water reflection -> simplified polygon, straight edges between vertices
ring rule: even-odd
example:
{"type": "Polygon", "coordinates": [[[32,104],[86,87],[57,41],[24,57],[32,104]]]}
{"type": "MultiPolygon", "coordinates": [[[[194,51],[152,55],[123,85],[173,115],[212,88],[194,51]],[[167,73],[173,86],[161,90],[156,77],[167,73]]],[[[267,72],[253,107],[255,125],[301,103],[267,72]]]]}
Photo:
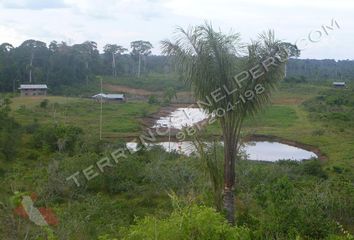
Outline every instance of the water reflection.
{"type": "Polygon", "coordinates": [[[177,108],[176,110],[172,112],[169,116],[164,117],[160,117],[156,122],[153,128],[166,128],[170,127],[176,129],[181,129],[186,126],[191,126],[196,123],[200,122],[208,117],[207,113],[202,110],[198,108],[177,108]]]}
{"type": "MultiPolygon", "coordinates": [[[[256,142],[247,142],[242,150],[246,153],[249,160],[266,161],[274,162],[280,160],[294,160],[299,161],[313,158],[317,158],[317,155],[314,153],[300,148],[277,142],[260,141],[256,142]]],[[[196,152],[196,150],[192,142],[185,141],[183,142],[158,142],[149,146],[156,145],[163,147],[167,151],[174,151],[188,156],[196,152]]],[[[133,151],[137,150],[137,143],[131,142],[127,143],[127,147],[133,151]]]]}

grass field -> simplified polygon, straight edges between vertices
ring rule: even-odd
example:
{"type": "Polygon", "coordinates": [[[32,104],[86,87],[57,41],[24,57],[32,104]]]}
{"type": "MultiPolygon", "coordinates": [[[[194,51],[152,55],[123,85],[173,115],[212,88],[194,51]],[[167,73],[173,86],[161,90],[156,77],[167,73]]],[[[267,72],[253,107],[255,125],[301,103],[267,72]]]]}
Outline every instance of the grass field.
{"type": "MultiPolygon", "coordinates": [[[[244,124],[243,135],[256,134],[261,134],[275,136],[311,145],[317,148],[328,157],[328,161],[324,163],[328,169],[339,167],[345,170],[354,169],[354,129],[348,127],[346,128],[340,127],[335,124],[323,121],[317,121],[311,120],[308,113],[301,104],[305,101],[317,95],[322,90],[329,89],[325,86],[301,85],[291,86],[287,85],[286,87],[280,87],[278,91],[274,94],[271,105],[254,117],[246,120],[244,124]]],[[[211,134],[222,134],[218,123],[215,124],[208,126],[207,132],[211,134]]]]}
{"type": "MultiPolygon", "coordinates": [[[[158,148],[129,155],[127,159],[122,159],[111,168],[107,168],[94,179],[86,181],[83,175],[83,170],[96,165],[98,161],[120,146],[120,141],[139,134],[142,129],[142,118],[158,111],[160,105],[152,105],[142,101],[103,104],[103,137],[105,141],[98,141],[100,114],[100,104],[88,98],[76,98],[53,96],[43,97],[16,97],[11,99],[11,114],[23,127],[22,141],[18,147],[16,158],[11,161],[0,162],[0,180],[4,182],[0,187],[0,223],[7,234],[14,232],[20,236],[26,236],[27,222],[14,218],[11,208],[3,214],[2,202],[8,205],[16,191],[23,193],[35,192],[39,194],[42,204],[53,209],[60,222],[59,226],[51,229],[62,239],[113,239],[108,237],[98,238],[99,235],[109,234],[119,240],[124,232],[120,230],[135,223],[135,219],[151,216],[164,218],[170,214],[174,204],[170,199],[170,193],[177,193],[182,205],[194,200],[212,206],[213,202],[209,188],[209,179],[198,158],[169,154],[158,148]],[[36,146],[36,132],[26,132],[27,127],[36,121],[42,125],[55,123],[78,126],[84,130],[83,142],[78,142],[73,151],[47,148],[48,144],[36,146]],[[79,171],[80,188],[69,184],[66,178],[79,171]],[[48,100],[47,105],[43,104],[44,99],[48,100]],[[20,227],[14,230],[17,223],[20,227]]],[[[316,230],[323,227],[323,213],[332,214],[329,219],[338,221],[347,229],[353,231],[352,220],[352,194],[354,143],[354,129],[326,121],[314,120],[303,102],[314,98],[326,87],[307,85],[288,86],[281,86],[274,96],[270,105],[254,117],[245,121],[242,137],[252,134],[264,134],[311,145],[317,148],[329,158],[326,162],[304,161],[300,163],[286,162],[279,162],[271,164],[249,161],[240,161],[237,170],[237,197],[236,208],[240,223],[258,231],[258,222],[268,224],[271,219],[271,224],[286,226],[287,221],[278,223],[278,219],[292,220],[294,216],[300,230],[309,226],[316,230]],[[283,209],[285,218],[279,218],[278,212],[274,213],[274,209],[283,209]],[[287,215],[297,209],[300,215],[287,215]],[[265,198],[270,207],[263,205],[265,198]],[[271,199],[275,198],[274,206],[271,199]]],[[[215,123],[206,128],[206,133],[221,135],[219,124],[215,123]]],[[[44,230],[31,226],[32,235],[43,232],[44,230]]]]}
{"type": "MultiPolygon", "coordinates": [[[[314,121],[309,118],[309,114],[301,104],[305,101],[316,96],[322,90],[327,89],[327,86],[301,85],[282,85],[274,95],[272,102],[267,108],[252,118],[247,119],[244,124],[243,135],[254,134],[260,134],[276,136],[290,140],[292,140],[311,145],[317,148],[328,157],[328,167],[338,166],[342,168],[354,168],[353,164],[354,148],[354,129],[339,127],[333,124],[321,121],[314,121]]],[[[56,123],[71,124],[83,128],[86,134],[93,135],[98,135],[99,131],[100,111],[100,104],[95,102],[90,99],[53,96],[45,97],[21,97],[13,98],[12,108],[14,117],[22,124],[31,124],[35,119],[40,123],[56,123]],[[49,103],[46,108],[42,108],[38,105],[45,99],[49,99],[49,103]]],[[[141,129],[141,123],[140,119],[158,110],[158,106],[148,104],[144,102],[129,102],[124,104],[108,103],[103,105],[103,138],[117,138],[138,135],[141,129]]],[[[207,133],[212,134],[221,134],[219,123],[208,126],[207,133]]]]}
{"type": "MultiPolygon", "coordinates": [[[[13,98],[11,106],[13,116],[22,124],[32,124],[35,120],[41,123],[57,123],[74,125],[82,128],[86,134],[95,135],[99,134],[100,110],[100,104],[91,99],[62,97],[54,96],[48,96],[44,97],[19,97],[13,98]],[[50,100],[46,108],[40,107],[40,103],[45,99],[50,100]]],[[[103,133],[103,137],[124,137],[138,134],[141,129],[140,118],[157,111],[158,107],[144,102],[129,102],[125,103],[103,103],[102,117],[103,121],[102,127],[103,133]]]]}

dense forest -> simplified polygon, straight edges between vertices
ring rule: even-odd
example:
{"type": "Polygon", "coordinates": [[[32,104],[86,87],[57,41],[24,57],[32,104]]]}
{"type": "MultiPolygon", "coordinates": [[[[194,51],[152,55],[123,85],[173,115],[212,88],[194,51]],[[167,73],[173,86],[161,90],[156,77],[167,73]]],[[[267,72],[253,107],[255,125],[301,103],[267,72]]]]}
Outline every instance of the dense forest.
{"type": "MultiPolygon", "coordinates": [[[[0,92],[12,92],[16,90],[21,83],[46,83],[52,89],[60,93],[60,86],[67,86],[87,84],[89,79],[99,75],[110,75],[114,77],[123,76],[133,76],[140,77],[141,74],[153,73],[169,73],[173,70],[167,56],[157,55],[151,55],[152,44],[146,41],[135,41],[131,43],[131,50],[115,44],[108,44],[104,46],[103,53],[100,53],[96,43],[92,41],[87,41],[81,44],[75,44],[71,46],[64,42],[59,43],[53,40],[48,46],[44,42],[33,40],[26,40],[19,47],[14,47],[8,43],[4,43],[0,45],[0,92]]],[[[339,61],[331,60],[295,59],[290,59],[287,68],[287,80],[301,82],[308,81],[351,80],[354,73],[354,61],[348,60],[339,61]]]]}
{"type": "Polygon", "coordinates": [[[354,61],[350,60],[338,60],[338,61],[331,59],[316,60],[314,59],[290,59],[287,66],[287,74],[288,78],[294,78],[301,79],[309,81],[324,81],[333,80],[352,81],[354,74],[354,61]]]}
{"type": "Polygon", "coordinates": [[[27,40],[16,48],[7,43],[0,44],[0,92],[14,92],[21,83],[46,83],[50,87],[66,85],[85,84],[92,77],[98,75],[104,75],[123,76],[151,72],[165,72],[169,70],[168,64],[165,57],[161,56],[151,56],[150,50],[153,46],[148,42],[144,41],[136,41],[131,43],[131,53],[123,54],[129,50],[114,44],[107,44],[104,48],[104,53],[99,53],[96,42],[88,41],[81,44],[77,44],[70,46],[64,42],[58,43],[55,41],[51,42],[48,47],[44,42],[33,40],[27,40]]]}

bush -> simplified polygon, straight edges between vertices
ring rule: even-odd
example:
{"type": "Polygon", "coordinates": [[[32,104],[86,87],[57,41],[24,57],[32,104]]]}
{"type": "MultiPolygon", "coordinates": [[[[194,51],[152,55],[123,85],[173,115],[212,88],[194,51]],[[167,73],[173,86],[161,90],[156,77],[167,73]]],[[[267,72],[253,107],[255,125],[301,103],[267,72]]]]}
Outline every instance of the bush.
{"type": "Polygon", "coordinates": [[[159,102],[158,98],[156,98],[158,97],[154,95],[150,95],[148,101],[149,104],[158,104],[159,102]]]}
{"type": "Polygon", "coordinates": [[[34,119],[33,123],[27,124],[29,125],[24,126],[24,129],[26,133],[31,134],[35,133],[36,131],[40,126],[37,119],[34,119]]]}
{"type": "Polygon", "coordinates": [[[268,186],[258,189],[258,201],[262,204],[264,211],[259,220],[260,225],[257,229],[257,235],[259,239],[294,239],[298,236],[304,237],[306,239],[325,239],[331,233],[335,232],[335,224],[333,220],[332,221],[326,209],[328,198],[323,196],[322,190],[310,191],[298,189],[288,178],[284,177],[277,180],[275,182],[268,186]]]}
{"type": "Polygon", "coordinates": [[[191,205],[193,206],[175,210],[167,219],[158,219],[154,217],[147,217],[137,222],[137,224],[130,227],[123,232],[123,240],[139,240],[143,239],[150,240],[156,239],[165,240],[165,239],[172,240],[183,240],[187,239],[202,240],[218,240],[222,239],[227,240],[244,240],[251,239],[251,234],[248,229],[241,227],[233,227],[228,224],[223,216],[215,211],[214,209],[202,206],[191,205]]]}
{"type": "Polygon", "coordinates": [[[81,128],[73,126],[57,125],[48,125],[40,127],[33,136],[33,140],[32,141],[34,146],[37,147],[43,148],[52,152],[58,151],[62,151],[70,153],[73,153],[77,145],[80,141],[80,138],[83,132],[81,128]]]}
{"type": "Polygon", "coordinates": [[[316,176],[320,178],[326,179],[327,178],[327,174],[326,173],[322,168],[322,167],[319,161],[317,160],[307,160],[309,161],[305,161],[302,166],[303,166],[303,172],[309,175],[316,176]]]}
{"type": "Polygon", "coordinates": [[[10,107],[11,100],[7,99],[0,99],[0,159],[13,160],[15,157],[18,149],[17,149],[20,142],[21,132],[20,126],[9,114],[11,110],[10,107]]]}
{"type": "Polygon", "coordinates": [[[119,166],[108,169],[106,169],[106,173],[103,175],[104,181],[104,186],[102,186],[97,189],[98,191],[102,188],[107,188],[107,190],[110,194],[114,194],[126,192],[134,192],[138,187],[142,185],[144,174],[144,164],[135,157],[132,156],[128,159],[123,159],[119,161],[119,166]]]}
{"type": "Polygon", "coordinates": [[[41,101],[39,105],[41,108],[47,108],[48,104],[49,104],[49,100],[47,99],[45,99],[41,101]]]}

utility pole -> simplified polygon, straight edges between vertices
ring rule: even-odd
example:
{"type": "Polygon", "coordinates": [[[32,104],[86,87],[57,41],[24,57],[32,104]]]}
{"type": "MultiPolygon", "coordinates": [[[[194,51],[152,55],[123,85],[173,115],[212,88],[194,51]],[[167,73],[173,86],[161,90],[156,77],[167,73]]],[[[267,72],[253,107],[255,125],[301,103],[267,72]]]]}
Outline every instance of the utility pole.
{"type": "Polygon", "coordinates": [[[169,152],[171,152],[171,115],[169,118],[169,152]]]}

